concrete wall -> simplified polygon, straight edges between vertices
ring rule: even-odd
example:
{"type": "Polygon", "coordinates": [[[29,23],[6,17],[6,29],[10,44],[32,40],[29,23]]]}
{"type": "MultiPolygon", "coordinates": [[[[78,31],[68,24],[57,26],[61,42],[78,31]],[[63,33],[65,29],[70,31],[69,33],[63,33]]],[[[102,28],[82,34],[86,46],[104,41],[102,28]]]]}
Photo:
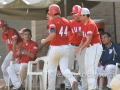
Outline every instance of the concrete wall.
{"type": "Polygon", "coordinates": [[[117,33],[116,31],[117,35],[117,41],[120,45],[120,3],[115,3],[115,8],[116,8],[115,12],[116,16],[116,25],[117,33]]]}
{"type": "MultiPolygon", "coordinates": [[[[111,2],[103,2],[94,7],[90,9],[91,13],[91,18],[94,19],[104,19],[105,23],[105,31],[109,32],[112,36],[112,40],[115,41],[115,37],[114,32],[115,34],[114,29],[115,31],[114,27],[114,18],[113,14],[114,16],[113,7],[113,3],[111,2]]],[[[119,43],[120,45],[120,38],[119,40],[120,36],[120,3],[118,2],[116,3],[115,4],[115,14],[116,20],[115,18],[116,22],[116,26],[115,27],[116,27],[116,31],[117,43],[119,43]]]]}
{"type": "MultiPolygon", "coordinates": [[[[5,20],[6,20],[9,26],[10,27],[16,29],[18,31],[22,29],[24,27],[31,29],[31,21],[19,20],[18,20],[4,19],[5,20]]],[[[4,59],[7,54],[6,50],[5,45],[0,38],[0,57],[1,55],[2,57],[0,60],[0,67],[4,59]]],[[[4,78],[2,76],[1,67],[0,70],[0,78],[4,78]]],[[[0,36],[1,38],[1,30],[0,32],[0,36]]],[[[0,18],[1,19],[2,19],[4,18],[0,18]]]]}

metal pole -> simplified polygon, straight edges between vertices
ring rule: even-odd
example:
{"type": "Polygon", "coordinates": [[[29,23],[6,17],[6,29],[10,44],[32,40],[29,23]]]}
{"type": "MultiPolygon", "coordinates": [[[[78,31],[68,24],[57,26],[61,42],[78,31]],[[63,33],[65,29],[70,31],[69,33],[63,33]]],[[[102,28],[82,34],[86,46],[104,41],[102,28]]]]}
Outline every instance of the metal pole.
{"type": "Polygon", "coordinates": [[[113,2],[113,12],[114,24],[114,29],[115,41],[117,44],[117,40],[116,29],[116,21],[115,8],[115,2],[113,2]]]}
{"type": "Polygon", "coordinates": [[[64,0],[64,17],[67,18],[67,0],[64,0]]]}

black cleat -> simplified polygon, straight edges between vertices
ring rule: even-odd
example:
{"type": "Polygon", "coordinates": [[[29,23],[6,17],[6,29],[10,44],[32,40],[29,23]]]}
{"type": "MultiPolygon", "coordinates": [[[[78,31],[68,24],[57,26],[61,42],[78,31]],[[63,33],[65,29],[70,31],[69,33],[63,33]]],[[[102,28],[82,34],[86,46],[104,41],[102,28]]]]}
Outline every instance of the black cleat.
{"type": "Polygon", "coordinates": [[[63,83],[61,84],[60,85],[60,90],[65,90],[65,84],[63,83]]]}

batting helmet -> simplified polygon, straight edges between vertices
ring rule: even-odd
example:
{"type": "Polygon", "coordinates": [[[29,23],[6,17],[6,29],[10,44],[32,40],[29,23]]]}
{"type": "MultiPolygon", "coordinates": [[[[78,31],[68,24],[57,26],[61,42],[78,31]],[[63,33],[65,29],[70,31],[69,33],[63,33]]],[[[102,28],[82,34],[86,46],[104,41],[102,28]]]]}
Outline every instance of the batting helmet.
{"type": "Polygon", "coordinates": [[[4,20],[0,20],[0,27],[1,27],[5,25],[7,25],[6,21],[4,20]]]}
{"type": "Polygon", "coordinates": [[[72,14],[77,13],[80,11],[81,6],[77,5],[74,5],[72,9],[72,13],[71,11],[72,14]]]}
{"type": "Polygon", "coordinates": [[[59,6],[55,4],[53,4],[49,6],[49,10],[48,13],[51,17],[52,16],[56,14],[61,14],[61,11],[59,6]]]}

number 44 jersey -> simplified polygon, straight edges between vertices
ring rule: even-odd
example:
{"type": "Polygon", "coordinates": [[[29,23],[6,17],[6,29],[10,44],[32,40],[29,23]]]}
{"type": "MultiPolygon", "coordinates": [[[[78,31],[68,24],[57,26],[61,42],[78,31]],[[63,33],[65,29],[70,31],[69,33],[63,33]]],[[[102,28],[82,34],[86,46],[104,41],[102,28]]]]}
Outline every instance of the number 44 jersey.
{"type": "Polygon", "coordinates": [[[59,17],[55,17],[57,18],[52,18],[54,19],[50,20],[48,24],[48,28],[50,31],[50,33],[52,29],[53,30],[54,28],[56,35],[50,42],[50,45],[57,46],[69,44],[68,32],[69,28],[69,21],[67,19],[59,17]]]}

